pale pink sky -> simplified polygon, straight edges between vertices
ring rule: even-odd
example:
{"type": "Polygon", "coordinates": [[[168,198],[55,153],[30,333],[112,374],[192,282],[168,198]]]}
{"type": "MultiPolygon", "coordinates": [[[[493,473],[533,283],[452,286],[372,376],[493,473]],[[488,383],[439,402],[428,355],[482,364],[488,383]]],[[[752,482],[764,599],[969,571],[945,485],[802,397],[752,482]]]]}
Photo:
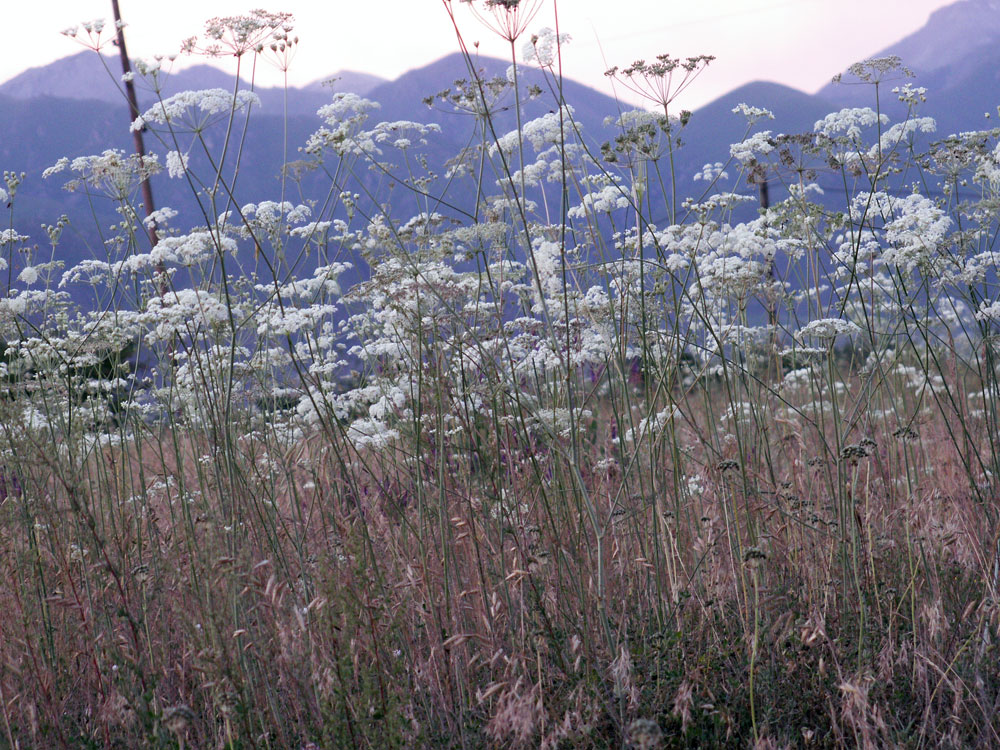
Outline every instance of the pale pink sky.
{"type": "MultiPolygon", "coordinates": [[[[565,74],[610,94],[604,69],[667,52],[676,56],[712,54],[718,58],[677,104],[692,109],[750,80],[773,80],[813,93],[847,65],[873,54],[922,26],[931,11],[953,0],[707,0],[680,2],[673,0],[562,0],[558,6],[560,29],[574,38],[564,51],[565,74]]],[[[456,50],[456,38],[441,0],[281,0],[268,10],[292,12],[301,46],[289,73],[291,85],[301,85],[347,68],[391,78],[456,50]]],[[[61,29],[93,18],[111,18],[110,0],[39,0],[4,2],[5,35],[0,65],[0,82],[26,69],[77,52],[80,46],[59,34],[61,29]]],[[[260,5],[264,0],[120,0],[131,55],[144,57],[175,52],[181,39],[199,32],[208,16],[239,14],[260,5]]],[[[455,9],[467,41],[480,40],[482,53],[500,56],[509,55],[509,49],[475,20],[468,8],[455,1],[455,9]]],[[[538,0],[543,4],[529,31],[554,25],[553,0],[538,0]]],[[[216,61],[223,66],[232,65],[232,58],[216,61]]],[[[277,73],[261,83],[277,83],[277,73]]],[[[180,58],[179,64],[190,64],[192,58],[180,58]]]]}

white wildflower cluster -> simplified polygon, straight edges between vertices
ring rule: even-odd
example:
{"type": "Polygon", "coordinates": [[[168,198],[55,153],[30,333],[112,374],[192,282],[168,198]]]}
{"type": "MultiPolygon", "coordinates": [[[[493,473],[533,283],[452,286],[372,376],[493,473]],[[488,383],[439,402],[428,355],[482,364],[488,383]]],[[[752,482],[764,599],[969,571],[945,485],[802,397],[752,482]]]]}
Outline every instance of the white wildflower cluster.
{"type": "Polygon", "coordinates": [[[146,228],[157,227],[165,227],[169,224],[171,219],[175,218],[179,214],[176,210],[166,205],[147,214],[143,219],[143,223],[146,228]]]}
{"type": "Polygon", "coordinates": [[[713,182],[717,180],[728,179],[729,175],[725,170],[722,162],[716,162],[714,163],[706,163],[702,168],[700,172],[695,173],[694,180],[699,181],[713,182]]]}
{"type": "Polygon", "coordinates": [[[814,131],[829,138],[834,138],[843,136],[852,141],[860,138],[862,129],[873,127],[879,124],[886,125],[890,122],[887,115],[877,113],[869,107],[863,108],[846,108],[834,113],[830,113],[823,119],[815,123],[814,131]]]}
{"type": "Polygon", "coordinates": [[[738,144],[735,144],[730,147],[730,156],[744,164],[750,162],[770,153],[776,147],[770,130],[753,134],[748,138],[738,144]]]}
{"type": "Polygon", "coordinates": [[[749,105],[745,103],[740,103],[731,110],[734,114],[740,114],[746,118],[751,125],[762,119],[774,119],[773,113],[767,109],[749,105]]]}
{"type": "Polygon", "coordinates": [[[864,255],[871,257],[872,264],[879,262],[898,268],[908,274],[918,270],[936,276],[948,265],[944,254],[952,221],[934,201],[918,193],[899,198],[880,191],[876,193],[860,193],[851,203],[851,219],[868,229],[870,239],[881,244],[881,254],[875,258],[875,244],[868,245],[864,255]]]}
{"type": "MultiPolygon", "coordinates": [[[[25,404],[16,419],[53,430],[84,408],[65,391],[71,386],[94,415],[85,429],[119,418],[108,405],[120,398],[147,425],[162,417],[201,429],[218,428],[221,409],[245,410],[247,429],[238,443],[265,476],[324,430],[323,446],[384,453],[403,470],[443,460],[456,467],[491,439],[509,448],[510,474],[516,477],[521,450],[543,465],[572,439],[606,475],[638,463],[684,413],[690,393],[722,393],[714,378],[742,385],[724,400],[696,407],[733,436],[773,415],[800,425],[849,401],[851,389],[823,368],[837,345],[857,344],[884,357],[867,371],[891,375],[906,409],[944,384],[933,372],[902,368],[887,344],[913,349],[965,335],[954,356],[974,361],[984,332],[1000,321],[992,235],[1000,192],[1000,149],[993,134],[967,134],[942,141],[920,166],[958,185],[970,178],[981,187],[982,200],[899,195],[897,177],[912,162],[910,147],[935,127],[931,119],[911,117],[895,126],[869,108],[846,109],[818,121],[812,132],[793,137],[756,132],[698,171],[694,180],[712,184],[738,171],[739,184],[686,200],[654,185],[686,120],[637,109],[610,119],[616,130],[598,159],[589,155],[567,105],[456,159],[469,167],[437,183],[434,163],[419,153],[439,127],[407,120],[369,124],[376,104],[353,94],[338,94],[318,112],[323,124],[306,143],[307,160],[287,167],[297,177],[331,151],[326,199],[308,196],[311,175],[272,200],[248,199],[232,184],[210,196],[198,225],[166,206],[145,219],[134,198],[139,180],[160,170],[159,159],[137,160],[118,151],[60,161],[48,173],[70,172],[76,187],[97,187],[118,197],[115,225],[103,228],[107,256],[82,260],[62,273],[58,258],[12,227],[0,231],[11,289],[0,298],[0,338],[13,343],[0,365],[1,387],[21,388],[25,404]],[[824,195],[813,174],[830,167],[859,178],[874,160],[882,171],[840,213],[830,209],[837,192],[824,195]],[[101,364],[102,350],[81,341],[138,347],[150,374],[133,376],[116,365],[102,378],[71,371],[101,364]],[[757,211],[757,185],[768,157],[789,181],[767,210],[757,211]],[[621,396],[627,423],[619,439],[600,416],[621,396]],[[82,314],[69,294],[97,299],[97,312],[82,314]],[[398,186],[390,205],[378,191],[381,180],[398,186]],[[578,198],[567,205],[553,199],[563,184],[578,198]],[[444,183],[470,188],[457,198],[440,189],[444,183]],[[367,165],[376,177],[343,183],[367,165]],[[386,152],[401,158],[399,168],[381,159],[386,152]],[[39,409],[51,388],[54,410],[39,409]],[[493,166],[496,183],[475,171],[493,166]]],[[[251,93],[216,91],[183,93],[151,106],[133,126],[194,130],[258,103],[251,93]]],[[[279,45],[289,31],[263,18],[218,22],[208,39],[250,52],[262,34],[279,45]]],[[[166,142],[161,158],[170,177],[195,180],[207,138],[166,142]]],[[[544,29],[522,51],[543,68],[555,62],[556,34],[544,29]]],[[[443,99],[479,112],[472,85],[443,99]]],[[[634,67],[664,84],[676,64],[634,67]]],[[[773,117],[765,110],[740,104],[734,111],[753,123],[773,117]]],[[[703,478],[682,475],[681,493],[706,492],[703,478]]],[[[482,99],[511,93],[500,79],[482,99]]],[[[64,222],[45,229],[55,249],[64,222]]],[[[16,184],[7,182],[0,198],[13,197],[16,184]]],[[[722,435],[722,456],[737,455],[722,435]]],[[[484,504],[504,492],[481,491],[484,504]]]]}
{"type": "Polygon", "coordinates": [[[931,134],[936,132],[937,128],[936,121],[930,117],[913,117],[899,123],[895,123],[883,132],[877,145],[870,147],[868,154],[869,158],[874,158],[880,153],[885,154],[910,141],[915,133],[931,134]]]}
{"type": "Polygon", "coordinates": [[[589,215],[598,214],[610,214],[618,210],[627,208],[632,204],[623,188],[616,185],[606,185],[598,191],[585,194],[578,205],[570,208],[567,213],[569,218],[584,219],[589,215]]]}
{"type": "Polygon", "coordinates": [[[260,106],[260,98],[253,92],[246,90],[240,90],[235,93],[221,89],[209,89],[205,90],[181,92],[159,102],[148,109],[133,121],[131,128],[134,132],[156,124],[169,126],[175,131],[201,132],[217,116],[228,116],[244,110],[252,106],[260,106]]]}
{"type": "Polygon", "coordinates": [[[833,340],[840,336],[853,336],[861,333],[861,329],[851,321],[839,318],[824,318],[811,321],[797,331],[797,338],[801,340],[812,338],[833,340]]]}
{"type": "Polygon", "coordinates": [[[522,142],[528,142],[537,153],[552,144],[558,144],[571,138],[580,125],[573,127],[573,108],[568,105],[563,105],[559,112],[550,112],[538,118],[525,122],[520,131],[514,130],[502,136],[490,148],[490,154],[495,156],[499,152],[509,155],[515,153],[522,142]]]}
{"type": "Polygon", "coordinates": [[[933,265],[945,248],[946,239],[953,222],[931,199],[916,193],[892,202],[893,217],[885,224],[885,237],[890,246],[882,253],[885,261],[910,272],[921,266],[926,267],[933,265]]]}
{"type": "Polygon", "coordinates": [[[376,153],[376,147],[373,139],[367,134],[362,135],[362,126],[367,120],[370,112],[379,108],[378,104],[352,93],[335,93],[331,103],[323,106],[317,111],[317,115],[326,122],[326,126],[319,129],[310,136],[304,149],[307,153],[318,154],[328,147],[339,155],[352,154],[363,156],[376,153]]]}
{"type": "Polygon", "coordinates": [[[549,67],[554,63],[558,47],[568,44],[573,37],[565,33],[557,35],[555,31],[548,27],[544,27],[538,33],[531,36],[530,40],[524,43],[522,51],[525,62],[537,64],[541,67],[549,67]]]}
{"type": "Polygon", "coordinates": [[[981,321],[992,321],[990,322],[1000,321],[1000,301],[983,301],[975,314],[975,319],[981,321]]]}
{"type": "Polygon", "coordinates": [[[538,152],[533,163],[529,163],[512,173],[510,181],[505,177],[501,179],[497,179],[495,184],[499,187],[509,184],[519,185],[523,182],[528,187],[539,187],[543,182],[552,183],[560,183],[564,178],[563,158],[570,160],[576,164],[591,164],[592,162],[584,146],[578,143],[568,143],[551,146],[547,149],[538,152]]]}
{"type": "Polygon", "coordinates": [[[168,342],[175,337],[191,338],[203,335],[206,331],[230,324],[230,314],[239,314],[239,310],[231,310],[219,296],[208,291],[196,289],[179,289],[150,299],[147,304],[145,313],[139,316],[139,320],[148,327],[145,338],[151,343],[168,342]]]}
{"type": "Polygon", "coordinates": [[[117,149],[109,149],[98,155],[83,156],[72,159],[63,157],[42,173],[45,178],[68,170],[79,175],[66,184],[66,189],[73,190],[86,186],[102,189],[114,198],[121,199],[127,198],[140,182],[160,172],[162,168],[156,155],[151,153],[140,158],[134,154],[126,155],[124,151],[117,149]]]}
{"type": "Polygon", "coordinates": [[[182,154],[176,150],[172,150],[167,153],[165,160],[168,174],[171,178],[182,178],[188,170],[189,154],[187,153],[182,154]]]}
{"type": "Polygon", "coordinates": [[[310,218],[312,210],[304,204],[295,205],[288,201],[262,201],[258,203],[248,203],[241,207],[240,212],[244,220],[238,230],[241,237],[259,242],[266,238],[276,247],[282,246],[284,235],[288,233],[292,225],[301,224],[310,218]]]}

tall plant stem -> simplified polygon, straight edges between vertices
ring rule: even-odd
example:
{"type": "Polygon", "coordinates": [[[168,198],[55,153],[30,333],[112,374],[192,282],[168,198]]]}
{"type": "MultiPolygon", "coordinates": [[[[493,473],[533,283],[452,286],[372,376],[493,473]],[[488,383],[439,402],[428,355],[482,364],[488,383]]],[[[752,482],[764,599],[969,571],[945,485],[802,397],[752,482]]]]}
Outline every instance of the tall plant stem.
{"type": "MultiPolygon", "coordinates": [[[[123,80],[130,113],[130,127],[140,115],[136,92],[131,73],[131,67],[126,45],[124,31],[118,0],[111,0],[116,30],[116,43],[118,47],[123,76],[123,80]]],[[[148,175],[141,181],[141,189],[145,214],[148,221],[145,224],[151,248],[158,244],[158,234],[155,220],[151,219],[155,207],[150,179],[148,175]]],[[[146,155],[142,128],[132,129],[135,152],[141,161],[146,155]]],[[[164,269],[160,263],[156,268],[160,283],[159,291],[162,297],[168,292],[164,269]]]]}

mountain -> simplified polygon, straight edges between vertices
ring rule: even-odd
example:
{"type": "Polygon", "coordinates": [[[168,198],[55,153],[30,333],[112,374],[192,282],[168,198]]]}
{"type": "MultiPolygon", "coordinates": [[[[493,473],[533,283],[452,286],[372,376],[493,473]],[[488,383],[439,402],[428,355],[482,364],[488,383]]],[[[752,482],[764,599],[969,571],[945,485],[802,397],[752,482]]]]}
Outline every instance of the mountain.
{"type": "MultiPolygon", "coordinates": [[[[909,81],[914,85],[926,88],[928,100],[922,112],[938,119],[939,132],[985,127],[990,124],[983,121],[983,112],[996,111],[1000,86],[1000,0],[959,0],[932,13],[925,25],[915,32],[870,57],[897,56],[916,76],[909,81]]],[[[818,92],[819,96],[841,106],[874,106],[870,86],[830,83],[818,92]]],[[[891,93],[884,89],[889,116],[900,117],[903,111],[891,93]]],[[[900,85],[907,80],[897,75],[892,78],[889,88],[900,85]]]]}
{"type": "MultiPolygon", "coordinates": [[[[84,51],[44,66],[31,68],[0,85],[0,95],[17,100],[28,100],[44,97],[78,100],[90,99],[116,105],[124,102],[120,62],[117,57],[96,54],[91,51],[84,51]]],[[[343,91],[364,95],[385,80],[376,76],[350,71],[341,71],[300,88],[290,88],[287,93],[290,114],[314,115],[316,110],[328,101],[332,92],[343,91]]],[[[164,98],[181,91],[217,88],[232,89],[234,81],[233,76],[213,66],[200,64],[163,75],[161,85],[164,98]]],[[[263,109],[275,113],[282,113],[286,93],[281,87],[258,87],[253,90],[260,96],[263,109]]],[[[137,75],[135,79],[141,106],[148,106],[157,99],[150,82],[137,75]]],[[[241,88],[250,88],[249,81],[241,80],[241,88]]]]}
{"type": "Polygon", "coordinates": [[[335,92],[351,92],[363,96],[367,95],[370,91],[379,85],[386,82],[386,79],[368,73],[346,70],[341,70],[336,73],[313,82],[301,88],[301,91],[321,91],[326,93],[335,92]]]}

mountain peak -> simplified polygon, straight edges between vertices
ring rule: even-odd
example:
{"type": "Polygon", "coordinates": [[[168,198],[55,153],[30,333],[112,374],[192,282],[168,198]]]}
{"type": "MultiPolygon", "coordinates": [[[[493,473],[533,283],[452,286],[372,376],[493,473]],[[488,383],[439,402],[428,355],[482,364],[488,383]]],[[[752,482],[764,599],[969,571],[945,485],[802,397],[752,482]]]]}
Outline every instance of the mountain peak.
{"type": "MultiPolygon", "coordinates": [[[[926,25],[871,57],[898,56],[905,66],[916,73],[915,84],[927,88],[931,97],[946,94],[953,97],[958,89],[971,86],[975,80],[991,92],[996,90],[996,81],[988,74],[1000,60],[1000,0],[960,0],[931,12],[926,25]]],[[[841,106],[859,106],[870,103],[872,95],[867,87],[827,84],[817,94],[841,106]]]]}
{"type": "Polygon", "coordinates": [[[905,65],[917,71],[928,72],[954,66],[978,55],[978,51],[984,46],[997,44],[1000,38],[1000,0],[961,0],[933,11],[923,27],[885,50],[879,56],[898,55],[905,65]]]}

